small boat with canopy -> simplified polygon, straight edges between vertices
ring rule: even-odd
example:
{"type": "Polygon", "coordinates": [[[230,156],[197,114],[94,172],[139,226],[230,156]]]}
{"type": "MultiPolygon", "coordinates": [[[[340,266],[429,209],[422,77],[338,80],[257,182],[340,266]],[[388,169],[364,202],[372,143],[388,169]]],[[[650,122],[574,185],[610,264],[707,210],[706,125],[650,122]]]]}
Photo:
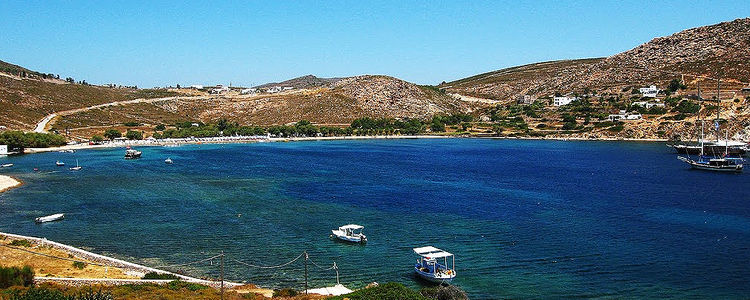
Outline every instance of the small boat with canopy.
{"type": "Polygon", "coordinates": [[[415,248],[413,250],[419,257],[415,265],[415,271],[418,276],[428,281],[435,283],[449,283],[456,277],[455,266],[455,259],[454,255],[450,253],[432,246],[427,246],[423,247],[415,248]]]}
{"type": "Polygon", "coordinates": [[[363,234],[363,230],[364,226],[353,224],[349,224],[339,227],[338,229],[332,230],[332,234],[331,236],[343,241],[355,243],[366,243],[368,238],[363,234]]]}

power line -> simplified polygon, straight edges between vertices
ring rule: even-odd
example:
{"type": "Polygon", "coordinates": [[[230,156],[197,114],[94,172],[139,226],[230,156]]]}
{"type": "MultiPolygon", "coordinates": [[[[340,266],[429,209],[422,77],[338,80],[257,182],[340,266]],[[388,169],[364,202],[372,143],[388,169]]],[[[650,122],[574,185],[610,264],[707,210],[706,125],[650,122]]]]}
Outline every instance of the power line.
{"type": "Polygon", "coordinates": [[[265,269],[281,268],[295,262],[306,254],[305,251],[298,256],[290,261],[283,264],[271,266],[262,266],[250,264],[236,259],[231,259],[234,261],[241,264],[245,265],[249,267],[265,269]]]}

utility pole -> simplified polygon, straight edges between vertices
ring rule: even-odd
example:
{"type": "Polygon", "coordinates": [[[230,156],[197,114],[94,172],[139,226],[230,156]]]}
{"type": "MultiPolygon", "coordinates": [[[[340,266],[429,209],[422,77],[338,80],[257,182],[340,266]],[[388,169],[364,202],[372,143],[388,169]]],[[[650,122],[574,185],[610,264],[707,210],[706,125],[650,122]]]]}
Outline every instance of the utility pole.
{"type": "Polygon", "coordinates": [[[221,283],[220,282],[221,290],[221,299],[223,300],[224,298],[224,252],[222,249],[221,254],[221,260],[220,258],[221,266],[221,273],[220,277],[221,283]]]}
{"type": "Polygon", "coordinates": [[[307,265],[309,257],[309,256],[306,250],[304,253],[305,259],[305,275],[304,273],[305,279],[305,293],[307,296],[308,292],[308,274],[307,265]]]}

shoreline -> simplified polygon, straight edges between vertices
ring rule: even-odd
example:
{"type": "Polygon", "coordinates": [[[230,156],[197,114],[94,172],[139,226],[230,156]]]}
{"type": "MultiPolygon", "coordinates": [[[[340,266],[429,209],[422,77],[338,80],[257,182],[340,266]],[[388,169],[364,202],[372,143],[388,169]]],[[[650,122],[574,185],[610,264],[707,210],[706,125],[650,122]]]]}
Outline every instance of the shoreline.
{"type": "Polygon", "coordinates": [[[0,193],[2,193],[10,190],[14,188],[17,188],[23,185],[23,181],[7,175],[0,175],[0,193]]]}
{"type": "MultiPolygon", "coordinates": [[[[217,288],[221,285],[221,281],[211,281],[149,267],[103,255],[94,253],[71,246],[41,238],[1,232],[0,237],[12,240],[27,240],[39,245],[48,247],[59,250],[82,259],[111,267],[133,272],[145,274],[151,272],[174,275],[187,282],[197,283],[217,288]]],[[[67,280],[73,282],[90,280],[117,281],[120,279],[106,278],[67,278],[67,280]]],[[[244,285],[241,283],[231,282],[226,280],[223,282],[225,287],[231,288],[244,285]]],[[[131,281],[148,283],[153,280],[144,281],[137,279],[131,281]]],[[[172,281],[167,279],[165,282],[172,281]]]]}
{"type": "Polygon", "coordinates": [[[111,142],[97,145],[81,144],[42,148],[29,148],[25,149],[24,154],[28,154],[72,150],[100,149],[124,147],[136,147],[169,146],[211,144],[237,144],[267,142],[290,142],[313,141],[354,140],[410,139],[448,139],[453,138],[476,139],[528,140],[573,141],[583,141],[652,142],[666,142],[670,140],[666,139],[638,138],[593,138],[571,137],[566,138],[560,137],[519,137],[497,136],[459,135],[377,135],[373,136],[344,136],[322,137],[300,137],[280,138],[258,137],[225,137],[203,138],[167,139],[163,140],[139,140],[119,142],[111,142]]]}

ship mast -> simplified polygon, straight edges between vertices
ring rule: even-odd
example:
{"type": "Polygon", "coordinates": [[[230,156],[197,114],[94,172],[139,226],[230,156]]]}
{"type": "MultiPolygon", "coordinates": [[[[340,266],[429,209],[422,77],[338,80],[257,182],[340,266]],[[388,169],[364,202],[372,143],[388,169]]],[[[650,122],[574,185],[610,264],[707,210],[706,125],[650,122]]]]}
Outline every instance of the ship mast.
{"type": "Polygon", "coordinates": [[[720,78],[721,74],[719,73],[717,77],[717,93],[716,97],[717,103],[716,109],[717,113],[715,123],[716,137],[717,145],[719,141],[719,131],[720,125],[719,127],[720,111],[720,107],[721,103],[720,96],[720,78]]]}
{"type": "Polygon", "coordinates": [[[701,125],[701,132],[699,140],[701,150],[699,160],[704,154],[704,121],[701,117],[700,111],[702,107],[702,104],[703,100],[701,96],[700,84],[698,82],[698,90],[699,108],[698,115],[701,125]]]}

